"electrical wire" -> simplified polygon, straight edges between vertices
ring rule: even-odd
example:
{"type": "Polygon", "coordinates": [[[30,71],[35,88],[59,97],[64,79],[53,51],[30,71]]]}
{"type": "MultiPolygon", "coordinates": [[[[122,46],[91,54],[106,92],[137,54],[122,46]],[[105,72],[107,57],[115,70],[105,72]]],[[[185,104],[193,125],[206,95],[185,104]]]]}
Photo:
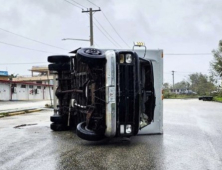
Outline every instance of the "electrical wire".
{"type": "MultiPolygon", "coordinates": [[[[117,43],[122,49],[121,45],[118,44],[110,35],[99,22],[100,21],[96,20],[103,30],[103,31],[97,26],[95,22],[93,22],[99,31],[109,40],[112,44],[118,48],[116,45],[117,43]],[[105,31],[106,33],[107,34],[104,33],[105,31]],[[110,37],[107,36],[108,34],[109,36],[110,37]],[[114,40],[115,43],[113,43],[114,40]]],[[[75,1],[71,0],[74,2],[78,4],[83,7],[84,7],[84,6],[80,4],[75,1]]],[[[65,1],[67,2],[77,7],[77,6],[73,4],[66,0],[65,1]]],[[[91,3],[93,2],[88,1],[91,3]]]]}
{"type": "Polygon", "coordinates": [[[15,47],[24,49],[29,50],[40,52],[45,53],[55,54],[54,53],[46,51],[35,49],[30,48],[16,45],[3,42],[0,41],[0,43],[6,45],[15,47]]]}
{"type": "Polygon", "coordinates": [[[124,40],[116,30],[108,19],[103,11],[101,11],[104,16],[113,29],[121,40],[125,43],[125,45],[129,47],[130,48],[131,48],[124,40]]]}
{"type": "Polygon", "coordinates": [[[101,47],[95,42],[94,42],[97,47],[101,47]]]}
{"type": "Polygon", "coordinates": [[[81,9],[81,10],[83,9],[78,6],[66,0],[63,0],[66,2],[72,5],[81,9]]]}
{"type": "MultiPolygon", "coordinates": [[[[200,73],[207,74],[210,72],[203,71],[205,72],[201,71],[187,72],[179,71],[175,71],[176,74],[189,74],[200,73]]],[[[164,74],[172,74],[172,72],[164,72],[164,74]]]]}
{"type": "Polygon", "coordinates": [[[100,26],[104,31],[105,33],[106,31],[106,33],[110,38],[111,39],[119,46],[121,47],[119,48],[122,48],[120,44],[115,41],[112,37],[111,35],[110,37],[110,35],[100,23],[95,17],[94,18],[100,26]]]}
{"type": "Polygon", "coordinates": [[[175,53],[176,54],[172,53],[167,53],[163,55],[212,55],[212,53],[177,53],[179,54],[175,53]]]}
{"type": "MultiPolygon", "coordinates": [[[[109,40],[112,44],[118,48],[116,44],[115,43],[114,44],[112,40],[111,42],[111,39],[101,30],[95,22],[93,22],[93,23],[98,30],[109,40]]],[[[89,17],[89,16],[88,15],[88,17],[89,17]]]]}
{"type": "MultiPolygon", "coordinates": [[[[103,11],[101,9],[101,11],[105,18],[111,26],[120,39],[123,41],[128,48],[131,48],[120,35],[111,23],[103,11]]],[[[99,8],[101,8],[99,6],[92,2],[88,0],[87,0],[88,2],[99,8]]]]}
{"type": "Polygon", "coordinates": [[[39,43],[45,45],[56,48],[64,50],[68,51],[67,50],[69,49],[66,49],[52,45],[46,43],[36,40],[35,40],[31,38],[26,37],[22,35],[20,35],[16,33],[6,30],[2,28],[0,28],[0,30],[4,31],[11,34],[21,37],[25,39],[39,43]]]}
{"type": "Polygon", "coordinates": [[[99,8],[101,8],[92,2],[88,0],[87,0],[88,2],[99,8]]]}
{"type": "Polygon", "coordinates": [[[72,1],[80,6],[84,8],[88,8],[84,6],[77,2],[73,0],[70,1],[72,1]]]}
{"type": "Polygon", "coordinates": [[[95,22],[93,22],[97,29],[109,40],[112,44],[118,48],[115,43],[113,43],[107,35],[97,26],[95,22]]]}

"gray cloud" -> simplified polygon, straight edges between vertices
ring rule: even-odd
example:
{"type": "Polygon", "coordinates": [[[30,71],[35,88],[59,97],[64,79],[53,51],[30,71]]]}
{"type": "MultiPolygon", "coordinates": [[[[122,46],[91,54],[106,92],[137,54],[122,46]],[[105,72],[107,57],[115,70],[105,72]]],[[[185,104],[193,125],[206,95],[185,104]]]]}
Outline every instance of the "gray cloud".
{"type": "MultiPolygon", "coordinates": [[[[221,21],[222,11],[222,3],[218,0],[167,0],[143,0],[137,1],[131,0],[113,1],[94,0],[93,2],[101,7],[103,11],[127,43],[132,46],[133,41],[144,41],[149,49],[163,49],[165,53],[210,53],[212,49],[216,48],[222,32],[222,25],[221,21]]],[[[61,54],[82,46],[88,46],[89,42],[67,41],[61,41],[62,38],[70,37],[71,38],[89,38],[89,19],[87,15],[82,13],[80,9],[73,6],[67,3],[63,0],[46,1],[40,0],[36,1],[24,0],[10,1],[0,0],[2,6],[0,12],[1,23],[0,28],[4,28],[16,33],[51,44],[68,49],[64,51],[39,44],[11,35],[0,30],[1,41],[31,48],[39,49],[56,53],[61,54]]],[[[164,63],[165,81],[170,82],[172,78],[170,71],[175,70],[176,82],[184,79],[189,73],[196,72],[200,72],[207,73],[209,69],[209,61],[212,60],[212,56],[164,56],[164,63]]],[[[1,63],[18,62],[30,62],[34,61],[45,62],[48,54],[20,49],[0,44],[1,58],[1,63]]],[[[101,12],[94,13],[94,15],[108,32],[120,43],[123,48],[126,48],[125,44],[118,37],[105,19],[101,12]]],[[[29,74],[28,70],[32,65],[0,65],[0,70],[5,70],[7,68],[10,73],[29,74]]],[[[115,48],[115,46],[106,39],[94,25],[94,36],[96,43],[101,48],[115,48]]],[[[97,8],[85,0],[75,0],[87,7],[97,8]]]]}

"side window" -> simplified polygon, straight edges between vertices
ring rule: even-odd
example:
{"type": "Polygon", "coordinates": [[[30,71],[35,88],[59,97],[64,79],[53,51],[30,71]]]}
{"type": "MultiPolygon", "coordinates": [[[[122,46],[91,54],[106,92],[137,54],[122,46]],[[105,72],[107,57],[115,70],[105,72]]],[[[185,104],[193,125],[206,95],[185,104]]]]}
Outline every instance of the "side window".
{"type": "Polygon", "coordinates": [[[29,89],[30,87],[32,90],[33,86],[34,85],[29,85],[29,89]]]}
{"type": "Polygon", "coordinates": [[[37,86],[37,89],[41,89],[41,86],[37,86]]]}
{"type": "Polygon", "coordinates": [[[26,85],[23,85],[22,83],[21,88],[26,88],[26,85]]]}

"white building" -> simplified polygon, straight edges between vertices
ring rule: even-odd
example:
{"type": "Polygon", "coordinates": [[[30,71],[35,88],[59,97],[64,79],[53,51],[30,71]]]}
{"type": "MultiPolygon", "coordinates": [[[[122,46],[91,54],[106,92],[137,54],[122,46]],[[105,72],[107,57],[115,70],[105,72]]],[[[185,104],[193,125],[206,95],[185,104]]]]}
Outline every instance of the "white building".
{"type": "Polygon", "coordinates": [[[6,80],[0,80],[0,101],[3,100],[7,101],[10,100],[49,100],[51,95],[52,99],[53,97],[53,87],[52,85],[33,83],[25,82],[21,82],[6,80]]]}
{"type": "Polygon", "coordinates": [[[31,71],[31,75],[25,76],[18,76],[14,78],[13,77],[13,81],[15,81],[30,82],[42,84],[53,84],[53,77],[49,70],[48,71],[48,66],[32,66],[31,70],[28,71],[31,71]]]}

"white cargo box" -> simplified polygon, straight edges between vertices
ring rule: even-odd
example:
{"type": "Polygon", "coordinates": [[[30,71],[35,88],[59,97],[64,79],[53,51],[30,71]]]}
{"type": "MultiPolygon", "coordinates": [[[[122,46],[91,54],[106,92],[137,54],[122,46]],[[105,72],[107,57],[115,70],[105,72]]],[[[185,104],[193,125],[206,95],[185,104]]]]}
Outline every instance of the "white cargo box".
{"type": "MultiPolygon", "coordinates": [[[[151,124],[139,131],[139,134],[159,134],[163,133],[163,103],[162,96],[163,78],[163,50],[147,50],[144,58],[147,59],[152,60],[153,65],[154,79],[154,83],[156,98],[156,105],[154,115],[154,120],[151,124]]],[[[139,57],[143,57],[144,55],[144,50],[135,50],[139,56],[139,57]]]]}

